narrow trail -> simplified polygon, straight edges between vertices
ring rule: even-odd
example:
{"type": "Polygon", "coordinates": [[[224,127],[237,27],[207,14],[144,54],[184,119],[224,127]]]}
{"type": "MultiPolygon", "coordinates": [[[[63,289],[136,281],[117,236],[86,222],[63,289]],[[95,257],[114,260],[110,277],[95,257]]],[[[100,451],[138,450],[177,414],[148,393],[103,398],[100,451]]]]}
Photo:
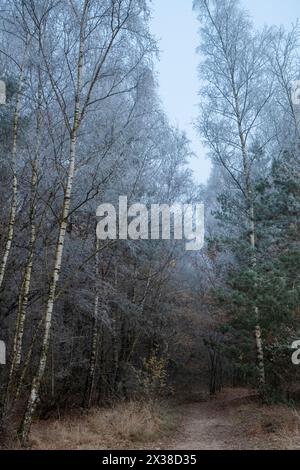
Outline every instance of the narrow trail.
{"type": "Polygon", "coordinates": [[[204,394],[190,392],[186,399],[199,399],[195,402],[181,405],[173,403],[169,408],[170,428],[158,434],[156,424],[146,405],[142,409],[140,404],[120,404],[110,409],[96,409],[86,416],[78,415],[46,420],[37,420],[34,424],[31,435],[31,449],[85,450],[90,449],[106,449],[175,450],[267,450],[300,449],[300,407],[295,408],[280,404],[269,406],[261,403],[253,391],[245,389],[226,389],[215,397],[205,401],[198,401],[204,398],[204,394]]]}
{"type": "Polygon", "coordinates": [[[293,432],[297,425],[294,421],[292,411],[285,408],[272,408],[259,404],[253,391],[241,389],[226,390],[208,402],[196,403],[182,406],[182,420],[176,433],[169,441],[164,443],[168,450],[235,450],[268,449],[288,449],[290,445],[295,446],[295,442],[292,442],[294,436],[293,432]],[[289,429],[285,428],[286,423],[293,426],[289,429]],[[283,413],[284,422],[280,421],[283,413]],[[290,432],[290,440],[287,436],[290,432]]]}

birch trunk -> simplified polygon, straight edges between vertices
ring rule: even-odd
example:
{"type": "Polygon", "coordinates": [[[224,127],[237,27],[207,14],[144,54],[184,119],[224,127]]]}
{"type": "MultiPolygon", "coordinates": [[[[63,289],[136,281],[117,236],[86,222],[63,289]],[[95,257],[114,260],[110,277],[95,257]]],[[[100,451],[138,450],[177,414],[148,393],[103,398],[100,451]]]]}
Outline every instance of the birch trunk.
{"type": "Polygon", "coordinates": [[[76,145],[77,132],[74,127],[71,138],[70,153],[70,158],[67,185],[63,204],[63,208],[59,231],[58,242],[57,240],[53,273],[51,281],[45,315],[44,318],[44,334],[42,344],[42,349],[37,372],[33,379],[29,398],[26,411],[23,420],[20,433],[21,437],[21,441],[24,446],[27,443],[33,415],[35,411],[41,383],[45,371],[48,354],[53,309],[54,305],[57,285],[61,269],[63,251],[67,226],[67,221],[70,205],[71,195],[75,170],[76,145]]]}
{"type": "Polygon", "coordinates": [[[18,381],[18,382],[15,393],[12,398],[14,402],[19,399],[22,388],[31,360],[35,344],[39,334],[41,326],[42,326],[42,319],[37,326],[36,330],[30,344],[30,346],[25,357],[20,377],[18,381]]]}
{"type": "Polygon", "coordinates": [[[0,292],[2,287],[5,274],[14,236],[14,230],[17,208],[17,201],[18,185],[16,164],[17,158],[17,142],[18,136],[20,115],[21,103],[21,97],[24,81],[25,58],[27,53],[27,46],[26,46],[23,59],[20,70],[19,83],[18,91],[17,91],[15,108],[13,118],[12,141],[11,161],[13,174],[12,191],[12,196],[9,216],[7,240],[5,246],[0,268],[0,292]]]}
{"type": "Polygon", "coordinates": [[[53,271],[49,289],[48,299],[44,316],[44,331],[42,343],[42,349],[37,371],[32,381],[31,388],[26,410],[19,431],[20,438],[22,445],[27,445],[33,416],[37,405],[41,382],[43,378],[47,362],[53,311],[57,287],[61,269],[63,252],[68,221],[73,184],[75,173],[76,154],[77,134],[80,123],[80,97],[82,82],[84,51],[84,29],[88,2],[86,0],[80,27],[79,53],[78,57],[76,89],[74,111],[74,118],[70,138],[69,164],[68,173],[59,228],[59,233],[56,246],[53,271]]]}
{"type": "Polygon", "coordinates": [[[25,268],[22,284],[21,291],[19,295],[17,318],[13,346],[12,358],[5,400],[5,409],[8,405],[10,400],[14,401],[14,398],[17,394],[15,388],[19,366],[21,362],[22,349],[27,307],[30,288],[35,246],[37,237],[36,218],[37,183],[38,179],[37,170],[41,141],[40,137],[41,123],[41,90],[39,90],[37,117],[36,138],[36,146],[34,158],[32,162],[31,192],[30,211],[30,229],[29,254],[25,268]]]}
{"type": "Polygon", "coordinates": [[[92,399],[95,379],[97,357],[99,337],[99,287],[99,252],[100,244],[98,238],[96,241],[95,268],[95,282],[96,286],[95,291],[94,312],[93,319],[93,327],[91,347],[91,351],[89,368],[84,399],[84,407],[88,409],[90,408],[92,399]]]}
{"type": "MultiPolygon", "coordinates": [[[[204,121],[202,125],[206,138],[213,148],[219,160],[243,195],[247,206],[247,219],[249,231],[250,263],[253,268],[257,265],[256,254],[257,246],[251,163],[249,156],[247,140],[252,131],[256,128],[258,119],[261,114],[271,95],[271,89],[266,88],[261,107],[257,108],[257,103],[252,96],[259,92],[259,86],[265,64],[265,52],[267,36],[263,35],[260,39],[260,47],[251,48],[251,52],[247,47],[247,43],[254,38],[252,28],[248,22],[247,15],[243,15],[239,7],[233,2],[210,2],[206,0],[199,0],[200,10],[203,14],[205,32],[201,49],[205,56],[202,73],[204,80],[208,82],[207,92],[210,101],[203,108],[207,116],[210,112],[209,105],[215,105],[217,96],[220,101],[216,110],[216,115],[223,121],[237,126],[235,131],[238,142],[238,147],[242,154],[241,166],[244,182],[240,184],[240,173],[235,164],[235,151],[231,154],[232,150],[236,150],[235,138],[220,135],[214,142],[215,129],[210,120],[203,115],[204,121]],[[223,156],[224,150],[223,145],[231,151],[224,160],[223,156]],[[215,79],[215,91],[213,87],[212,75],[215,79]],[[248,119],[250,111],[252,116],[248,119]],[[229,30],[233,34],[228,34],[229,30]]],[[[259,381],[261,392],[265,387],[265,372],[263,350],[259,311],[257,307],[251,312],[255,315],[256,325],[255,329],[256,355],[259,371],[259,381]]],[[[217,119],[214,124],[219,123],[217,119]]],[[[229,126],[229,136],[231,131],[229,126]]]]}
{"type": "MultiPolygon", "coordinates": [[[[253,268],[255,268],[257,264],[256,251],[256,237],[255,216],[253,198],[253,191],[251,181],[251,174],[249,158],[247,146],[242,127],[242,123],[237,95],[234,91],[239,134],[242,151],[245,185],[245,191],[247,200],[249,215],[249,235],[251,250],[251,263],[253,268]]],[[[264,396],[265,386],[265,369],[262,336],[261,331],[259,310],[256,306],[254,310],[256,323],[255,330],[256,355],[259,377],[259,388],[261,396],[264,396]]],[[[257,288],[256,284],[254,288],[257,288]]]]}

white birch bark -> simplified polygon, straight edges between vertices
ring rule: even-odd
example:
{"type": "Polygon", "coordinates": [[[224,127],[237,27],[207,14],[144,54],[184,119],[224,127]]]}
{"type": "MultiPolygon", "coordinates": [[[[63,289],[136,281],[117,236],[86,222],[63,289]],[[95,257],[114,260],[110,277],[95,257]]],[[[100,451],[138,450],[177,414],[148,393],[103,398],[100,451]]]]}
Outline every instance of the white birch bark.
{"type": "Polygon", "coordinates": [[[30,213],[30,229],[29,250],[29,254],[25,268],[23,278],[21,289],[19,296],[17,318],[13,346],[11,365],[10,369],[5,402],[5,409],[9,402],[14,400],[15,392],[14,387],[16,384],[17,374],[21,360],[24,330],[28,300],[30,289],[34,255],[36,240],[37,236],[36,217],[37,185],[38,179],[37,171],[41,142],[41,138],[40,134],[41,128],[41,91],[39,86],[37,115],[36,138],[36,146],[34,158],[32,162],[31,190],[30,213]]]}

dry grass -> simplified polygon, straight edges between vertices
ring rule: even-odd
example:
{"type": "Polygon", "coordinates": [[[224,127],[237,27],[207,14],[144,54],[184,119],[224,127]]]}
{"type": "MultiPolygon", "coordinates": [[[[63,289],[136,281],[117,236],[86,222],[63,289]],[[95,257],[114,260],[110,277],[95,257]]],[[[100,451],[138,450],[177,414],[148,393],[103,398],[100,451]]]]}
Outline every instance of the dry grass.
{"type": "Polygon", "coordinates": [[[286,444],[286,449],[289,450],[300,450],[300,413],[299,409],[295,409],[293,413],[295,422],[296,422],[295,428],[293,434],[289,433],[288,432],[285,436],[286,444]]]}
{"type": "Polygon", "coordinates": [[[238,434],[242,435],[244,443],[243,448],[250,449],[300,449],[300,425],[299,412],[295,409],[282,405],[276,405],[270,406],[264,405],[260,405],[256,403],[250,403],[241,406],[238,410],[238,416],[235,421],[238,434]]]}
{"type": "Polygon", "coordinates": [[[111,409],[97,409],[91,410],[89,414],[84,416],[74,416],[58,420],[38,421],[33,426],[31,434],[31,448],[35,449],[52,450],[57,449],[61,450],[66,449],[74,450],[87,449],[129,449],[143,447],[143,444],[153,442],[170,431],[175,422],[175,418],[171,411],[158,405],[149,404],[134,402],[120,404],[111,409]]]}
{"type": "Polygon", "coordinates": [[[197,449],[247,449],[251,450],[268,449],[300,449],[300,409],[279,405],[267,406],[260,403],[250,390],[224,390],[217,398],[187,405],[160,405],[151,403],[129,402],[119,404],[112,408],[93,409],[87,414],[75,414],[59,419],[39,420],[34,423],[30,438],[31,449],[68,449],[72,450],[89,449],[197,449]]]}

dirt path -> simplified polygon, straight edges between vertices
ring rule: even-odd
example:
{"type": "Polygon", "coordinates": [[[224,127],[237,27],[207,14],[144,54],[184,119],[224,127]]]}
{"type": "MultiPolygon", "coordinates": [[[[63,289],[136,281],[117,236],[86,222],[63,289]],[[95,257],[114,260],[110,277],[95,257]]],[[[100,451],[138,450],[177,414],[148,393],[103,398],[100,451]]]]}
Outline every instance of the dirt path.
{"type": "MultiPolygon", "coordinates": [[[[35,422],[31,434],[31,445],[33,449],[135,449],[168,450],[239,450],[300,449],[300,411],[284,405],[263,406],[252,391],[244,389],[227,389],[215,398],[206,401],[199,401],[183,405],[171,405],[169,411],[170,429],[158,431],[159,414],[153,416],[152,411],[146,404],[136,403],[121,403],[112,409],[95,409],[87,415],[80,415],[69,416],[58,419],[40,420],[35,422]],[[178,423],[174,433],[173,423],[178,423]]],[[[200,393],[193,395],[200,400],[200,393]]]]}
{"type": "Polygon", "coordinates": [[[234,449],[238,450],[247,449],[283,449],[296,448],[300,446],[299,435],[299,424],[292,410],[286,407],[268,407],[259,404],[253,392],[243,389],[225,391],[216,398],[206,402],[187,405],[182,406],[183,418],[178,430],[170,441],[163,443],[170,450],[225,450],[234,449]]]}

